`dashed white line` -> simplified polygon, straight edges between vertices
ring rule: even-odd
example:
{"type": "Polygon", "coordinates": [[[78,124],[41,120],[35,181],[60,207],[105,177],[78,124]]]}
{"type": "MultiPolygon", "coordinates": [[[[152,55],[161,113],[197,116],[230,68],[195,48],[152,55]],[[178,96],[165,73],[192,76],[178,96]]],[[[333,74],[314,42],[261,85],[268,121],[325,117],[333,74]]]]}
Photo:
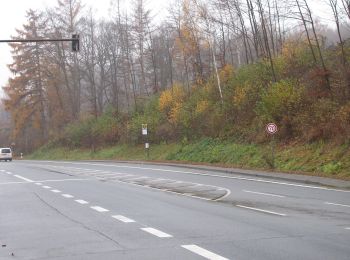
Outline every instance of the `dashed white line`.
{"type": "Polygon", "coordinates": [[[24,180],[28,182],[35,182],[32,180],[19,175],[13,175],[16,177],[20,179],[24,180]]]}
{"type": "Polygon", "coordinates": [[[350,205],[341,204],[328,202],[325,202],[325,204],[330,205],[340,206],[345,207],[349,207],[350,209],[350,205]]]}
{"type": "Polygon", "coordinates": [[[51,187],[49,186],[41,186],[46,189],[51,189],[51,187]]]}
{"type": "Polygon", "coordinates": [[[238,207],[252,210],[262,212],[271,214],[281,216],[286,216],[286,214],[279,213],[271,211],[261,209],[257,208],[251,207],[240,205],[235,205],[238,207]]]}
{"type": "Polygon", "coordinates": [[[12,175],[14,173],[9,172],[5,172],[9,175],[12,175]]]}
{"type": "Polygon", "coordinates": [[[349,230],[350,230],[350,227],[347,227],[344,229],[349,230]]]}
{"type": "Polygon", "coordinates": [[[131,223],[135,222],[135,221],[131,219],[121,215],[113,215],[112,218],[116,219],[125,223],[131,223]]]}
{"type": "Polygon", "coordinates": [[[110,210],[97,206],[92,206],[89,208],[93,209],[98,212],[107,212],[110,210]]]}
{"type": "Polygon", "coordinates": [[[243,190],[243,192],[255,194],[262,195],[277,197],[284,198],[285,196],[268,193],[256,192],[255,191],[243,190]]]}
{"type": "Polygon", "coordinates": [[[36,185],[41,186],[42,186],[42,183],[35,183],[36,185]]]}
{"type": "Polygon", "coordinates": [[[171,235],[170,235],[159,230],[149,227],[145,228],[141,228],[141,230],[142,230],[156,236],[160,238],[169,238],[173,236],[171,235]]]}
{"type": "Polygon", "coordinates": [[[75,202],[85,205],[83,204],[87,204],[90,203],[84,200],[79,199],[74,201],[77,201],[75,202]]]}
{"type": "Polygon", "coordinates": [[[62,194],[63,197],[68,198],[72,198],[75,196],[68,194],[62,194]]]}
{"type": "Polygon", "coordinates": [[[188,250],[205,258],[212,260],[229,260],[226,258],[221,256],[207,250],[196,245],[184,245],[180,246],[188,250]]]}
{"type": "Polygon", "coordinates": [[[50,190],[55,193],[60,193],[61,191],[56,189],[52,189],[54,190],[50,190]]]}

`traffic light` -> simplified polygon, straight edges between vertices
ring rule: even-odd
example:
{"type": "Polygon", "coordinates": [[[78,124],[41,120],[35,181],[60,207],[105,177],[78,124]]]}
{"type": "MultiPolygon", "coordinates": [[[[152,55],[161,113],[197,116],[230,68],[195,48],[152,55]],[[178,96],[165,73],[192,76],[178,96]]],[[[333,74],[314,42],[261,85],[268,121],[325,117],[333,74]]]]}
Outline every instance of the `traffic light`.
{"type": "Polygon", "coordinates": [[[74,52],[78,52],[79,50],[79,34],[73,34],[72,37],[73,41],[72,39],[72,51],[74,52]]]}

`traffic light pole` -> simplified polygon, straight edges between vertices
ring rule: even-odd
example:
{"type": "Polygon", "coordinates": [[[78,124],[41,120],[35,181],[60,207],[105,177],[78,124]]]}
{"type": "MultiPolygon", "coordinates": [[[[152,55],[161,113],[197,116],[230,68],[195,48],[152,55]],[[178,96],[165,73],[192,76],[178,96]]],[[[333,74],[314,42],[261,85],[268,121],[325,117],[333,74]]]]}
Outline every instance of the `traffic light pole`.
{"type": "Polygon", "coordinates": [[[38,42],[72,42],[72,51],[76,52],[79,51],[79,36],[78,34],[74,34],[73,33],[72,38],[53,39],[20,39],[4,40],[0,40],[0,43],[21,43],[38,42]]]}
{"type": "Polygon", "coordinates": [[[54,42],[69,41],[73,42],[74,41],[78,41],[78,39],[74,38],[67,38],[63,39],[23,39],[5,40],[0,40],[0,43],[7,43],[24,42],[54,42]]]}

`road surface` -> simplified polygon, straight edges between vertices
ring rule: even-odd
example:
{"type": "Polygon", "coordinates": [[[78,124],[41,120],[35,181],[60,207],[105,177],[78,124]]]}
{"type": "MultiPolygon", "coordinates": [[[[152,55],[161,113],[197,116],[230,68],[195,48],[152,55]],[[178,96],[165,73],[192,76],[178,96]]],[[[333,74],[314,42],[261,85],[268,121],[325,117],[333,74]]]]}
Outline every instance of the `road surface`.
{"type": "Polygon", "coordinates": [[[243,175],[232,174],[167,166],[104,162],[15,161],[11,163],[0,163],[0,259],[193,259],[250,259],[350,259],[350,190],[345,190],[296,182],[250,177],[243,175]]]}

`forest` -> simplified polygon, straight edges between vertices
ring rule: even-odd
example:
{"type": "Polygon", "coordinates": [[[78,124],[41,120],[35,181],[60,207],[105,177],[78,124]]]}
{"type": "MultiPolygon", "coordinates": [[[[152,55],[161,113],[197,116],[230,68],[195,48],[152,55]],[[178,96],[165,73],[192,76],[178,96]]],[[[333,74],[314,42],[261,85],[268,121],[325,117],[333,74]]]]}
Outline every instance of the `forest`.
{"type": "Polygon", "coordinates": [[[58,0],[56,6],[43,10],[27,10],[27,23],[17,30],[12,39],[45,39],[70,38],[72,34],[80,34],[80,52],[72,51],[70,42],[40,43],[11,43],[13,63],[8,66],[13,75],[3,89],[7,96],[2,100],[6,110],[11,114],[10,141],[16,144],[16,149],[28,153],[43,146],[87,149],[93,152],[102,148],[120,145],[141,145],[146,141],[141,132],[141,124],[148,124],[148,141],[152,144],[189,144],[200,141],[262,145],[269,143],[271,138],[265,131],[266,124],[274,121],[280,129],[274,138],[280,148],[298,145],[302,147],[323,142],[343,149],[336,156],[342,157],[349,153],[350,139],[350,39],[350,0],[327,0],[321,1],[301,0],[175,0],[169,3],[167,14],[161,19],[155,15],[145,0],[135,0],[127,7],[119,0],[112,0],[109,17],[96,19],[92,9],[79,0],[58,0]],[[320,6],[331,15],[323,19],[315,8],[320,6]]]}

